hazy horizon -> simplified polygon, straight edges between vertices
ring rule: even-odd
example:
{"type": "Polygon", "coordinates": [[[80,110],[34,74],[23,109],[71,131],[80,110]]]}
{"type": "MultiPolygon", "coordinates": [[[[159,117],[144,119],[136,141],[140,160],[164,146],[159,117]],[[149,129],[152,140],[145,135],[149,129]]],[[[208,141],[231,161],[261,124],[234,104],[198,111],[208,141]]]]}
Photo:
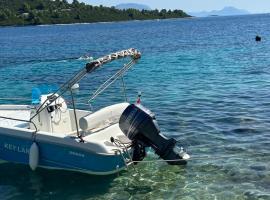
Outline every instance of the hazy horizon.
{"type": "Polygon", "coordinates": [[[101,0],[79,0],[85,2],[89,4],[95,5],[114,6],[118,4],[125,3],[133,3],[144,4],[149,6],[153,9],[163,9],[161,8],[170,9],[181,9],[187,12],[194,12],[205,11],[220,10],[224,8],[229,6],[249,11],[251,13],[270,13],[270,0],[257,0],[255,3],[254,0],[217,0],[219,1],[213,0],[205,0],[201,1],[195,0],[191,0],[187,1],[183,0],[170,0],[166,1],[156,0],[114,0],[109,1],[101,0]]]}

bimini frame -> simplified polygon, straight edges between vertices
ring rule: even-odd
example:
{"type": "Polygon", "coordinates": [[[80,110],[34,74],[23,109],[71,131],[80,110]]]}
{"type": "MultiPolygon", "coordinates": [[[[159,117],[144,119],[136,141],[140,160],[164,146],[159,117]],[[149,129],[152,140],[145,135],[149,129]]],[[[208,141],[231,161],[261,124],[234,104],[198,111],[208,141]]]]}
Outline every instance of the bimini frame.
{"type": "Polygon", "coordinates": [[[131,49],[119,51],[120,52],[112,53],[110,54],[95,60],[91,62],[86,64],[86,66],[77,72],[75,76],[74,76],[65,83],[55,92],[49,96],[47,98],[39,107],[34,115],[30,118],[30,122],[41,112],[66,92],[69,91],[71,92],[73,108],[77,132],[77,136],[83,141],[81,136],[79,132],[78,124],[76,115],[76,111],[72,90],[72,86],[80,81],[86,74],[90,74],[98,68],[105,64],[112,62],[112,61],[128,57],[132,58],[131,59],[127,64],[126,63],[122,69],[121,69],[115,74],[100,86],[96,92],[93,95],[89,101],[93,99],[97,96],[114,82],[117,78],[123,74],[137,62],[141,57],[141,53],[137,50],[133,48],[131,48],[131,49]]]}

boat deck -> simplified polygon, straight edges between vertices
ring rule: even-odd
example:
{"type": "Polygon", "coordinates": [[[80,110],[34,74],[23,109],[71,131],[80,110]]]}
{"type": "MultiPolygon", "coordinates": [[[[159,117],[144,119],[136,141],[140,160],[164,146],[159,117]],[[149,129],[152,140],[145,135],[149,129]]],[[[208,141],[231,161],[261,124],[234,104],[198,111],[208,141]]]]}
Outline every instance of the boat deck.
{"type": "MultiPolygon", "coordinates": [[[[0,115],[1,117],[5,117],[12,118],[20,120],[29,120],[30,118],[30,111],[29,106],[23,106],[25,105],[20,106],[2,105],[0,107],[0,115]]],[[[23,128],[27,128],[29,127],[29,123],[15,120],[7,119],[0,118],[0,127],[14,127],[23,128]]]]}

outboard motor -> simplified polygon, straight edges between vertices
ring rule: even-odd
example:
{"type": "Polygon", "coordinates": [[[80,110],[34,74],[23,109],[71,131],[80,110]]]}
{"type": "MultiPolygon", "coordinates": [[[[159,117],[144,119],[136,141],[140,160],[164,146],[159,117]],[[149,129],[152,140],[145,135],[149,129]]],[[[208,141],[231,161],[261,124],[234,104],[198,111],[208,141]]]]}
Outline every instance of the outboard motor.
{"type": "Polygon", "coordinates": [[[143,160],[146,154],[144,149],[147,147],[152,147],[157,155],[159,155],[162,159],[167,160],[168,164],[175,165],[183,165],[187,164],[186,158],[187,160],[189,157],[186,153],[179,149],[176,145],[176,140],[167,138],[161,134],[154,114],[140,104],[131,104],[125,109],[120,118],[119,124],[120,128],[127,137],[132,140],[133,148],[133,161],[139,161],[143,160]]]}

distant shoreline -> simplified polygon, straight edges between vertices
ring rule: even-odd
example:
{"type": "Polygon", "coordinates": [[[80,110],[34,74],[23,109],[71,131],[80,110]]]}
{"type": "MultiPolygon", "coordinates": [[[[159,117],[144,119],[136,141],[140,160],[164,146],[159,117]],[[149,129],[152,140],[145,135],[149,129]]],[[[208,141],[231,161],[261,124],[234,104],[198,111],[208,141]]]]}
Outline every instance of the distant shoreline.
{"type": "Polygon", "coordinates": [[[177,9],[173,10],[168,10],[164,9],[158,10],[159,9],[151,10],[139,10],[131,8],[121,10],[114,7],[96,6],[86,4],[77,0],[74,0],[71,4],[67,1],[37,0],[1,0],[0,3],[1,10],[0,11],[0,27],[11,26],[24,26],[63,24],[85,23],[112,22],[126,21],[139,20],[148,20],[163,19],[180,18],[191,17],[182,10],[177,9]]]}
{"type": "Polygon", "coordinates": [[[175,20],[179,20],[198,19],[208,18],[221,17],[239,17],[243,16],[260,15],[270,15],[270,13],[251,13],[253,14],[239,15],[220,16],[212,16],[198,17],[194,16],[182,17],[175,18],[157,19],[143,19],[137,20],[139,19],[129,20],[111,21],[90,22],[86,22],[70,23],[64,23],[46,24],[35,24],[17,25],[0,25],[0,28],[17,27],[25,27],[38,26],[42,27],[43,26],[56,26],[75,25],[79,25],[102,24],[118,23],[129,22],[134,22],[139,21],[137,22],[148,21],[158,21],[175,20]]]}
{"type": "Polygon", "coordinates": [[[37,26],[41,27],[46,26],[55,26],[76,25],[82,25],[99,24],[104,24],[117,23],[130,22],[134,22],[153,21],[157,21],[174,20],[180,20],[197,18],[199,17],[188,16],[190,17],[175,18],[157,19],[152,19],[130,20],[112,21],[90,22],[72,23],[65,23],[47,24],[35,24],[17,25],[0,25],[0,28],[17,27],[28,27],[37,26]]]}

